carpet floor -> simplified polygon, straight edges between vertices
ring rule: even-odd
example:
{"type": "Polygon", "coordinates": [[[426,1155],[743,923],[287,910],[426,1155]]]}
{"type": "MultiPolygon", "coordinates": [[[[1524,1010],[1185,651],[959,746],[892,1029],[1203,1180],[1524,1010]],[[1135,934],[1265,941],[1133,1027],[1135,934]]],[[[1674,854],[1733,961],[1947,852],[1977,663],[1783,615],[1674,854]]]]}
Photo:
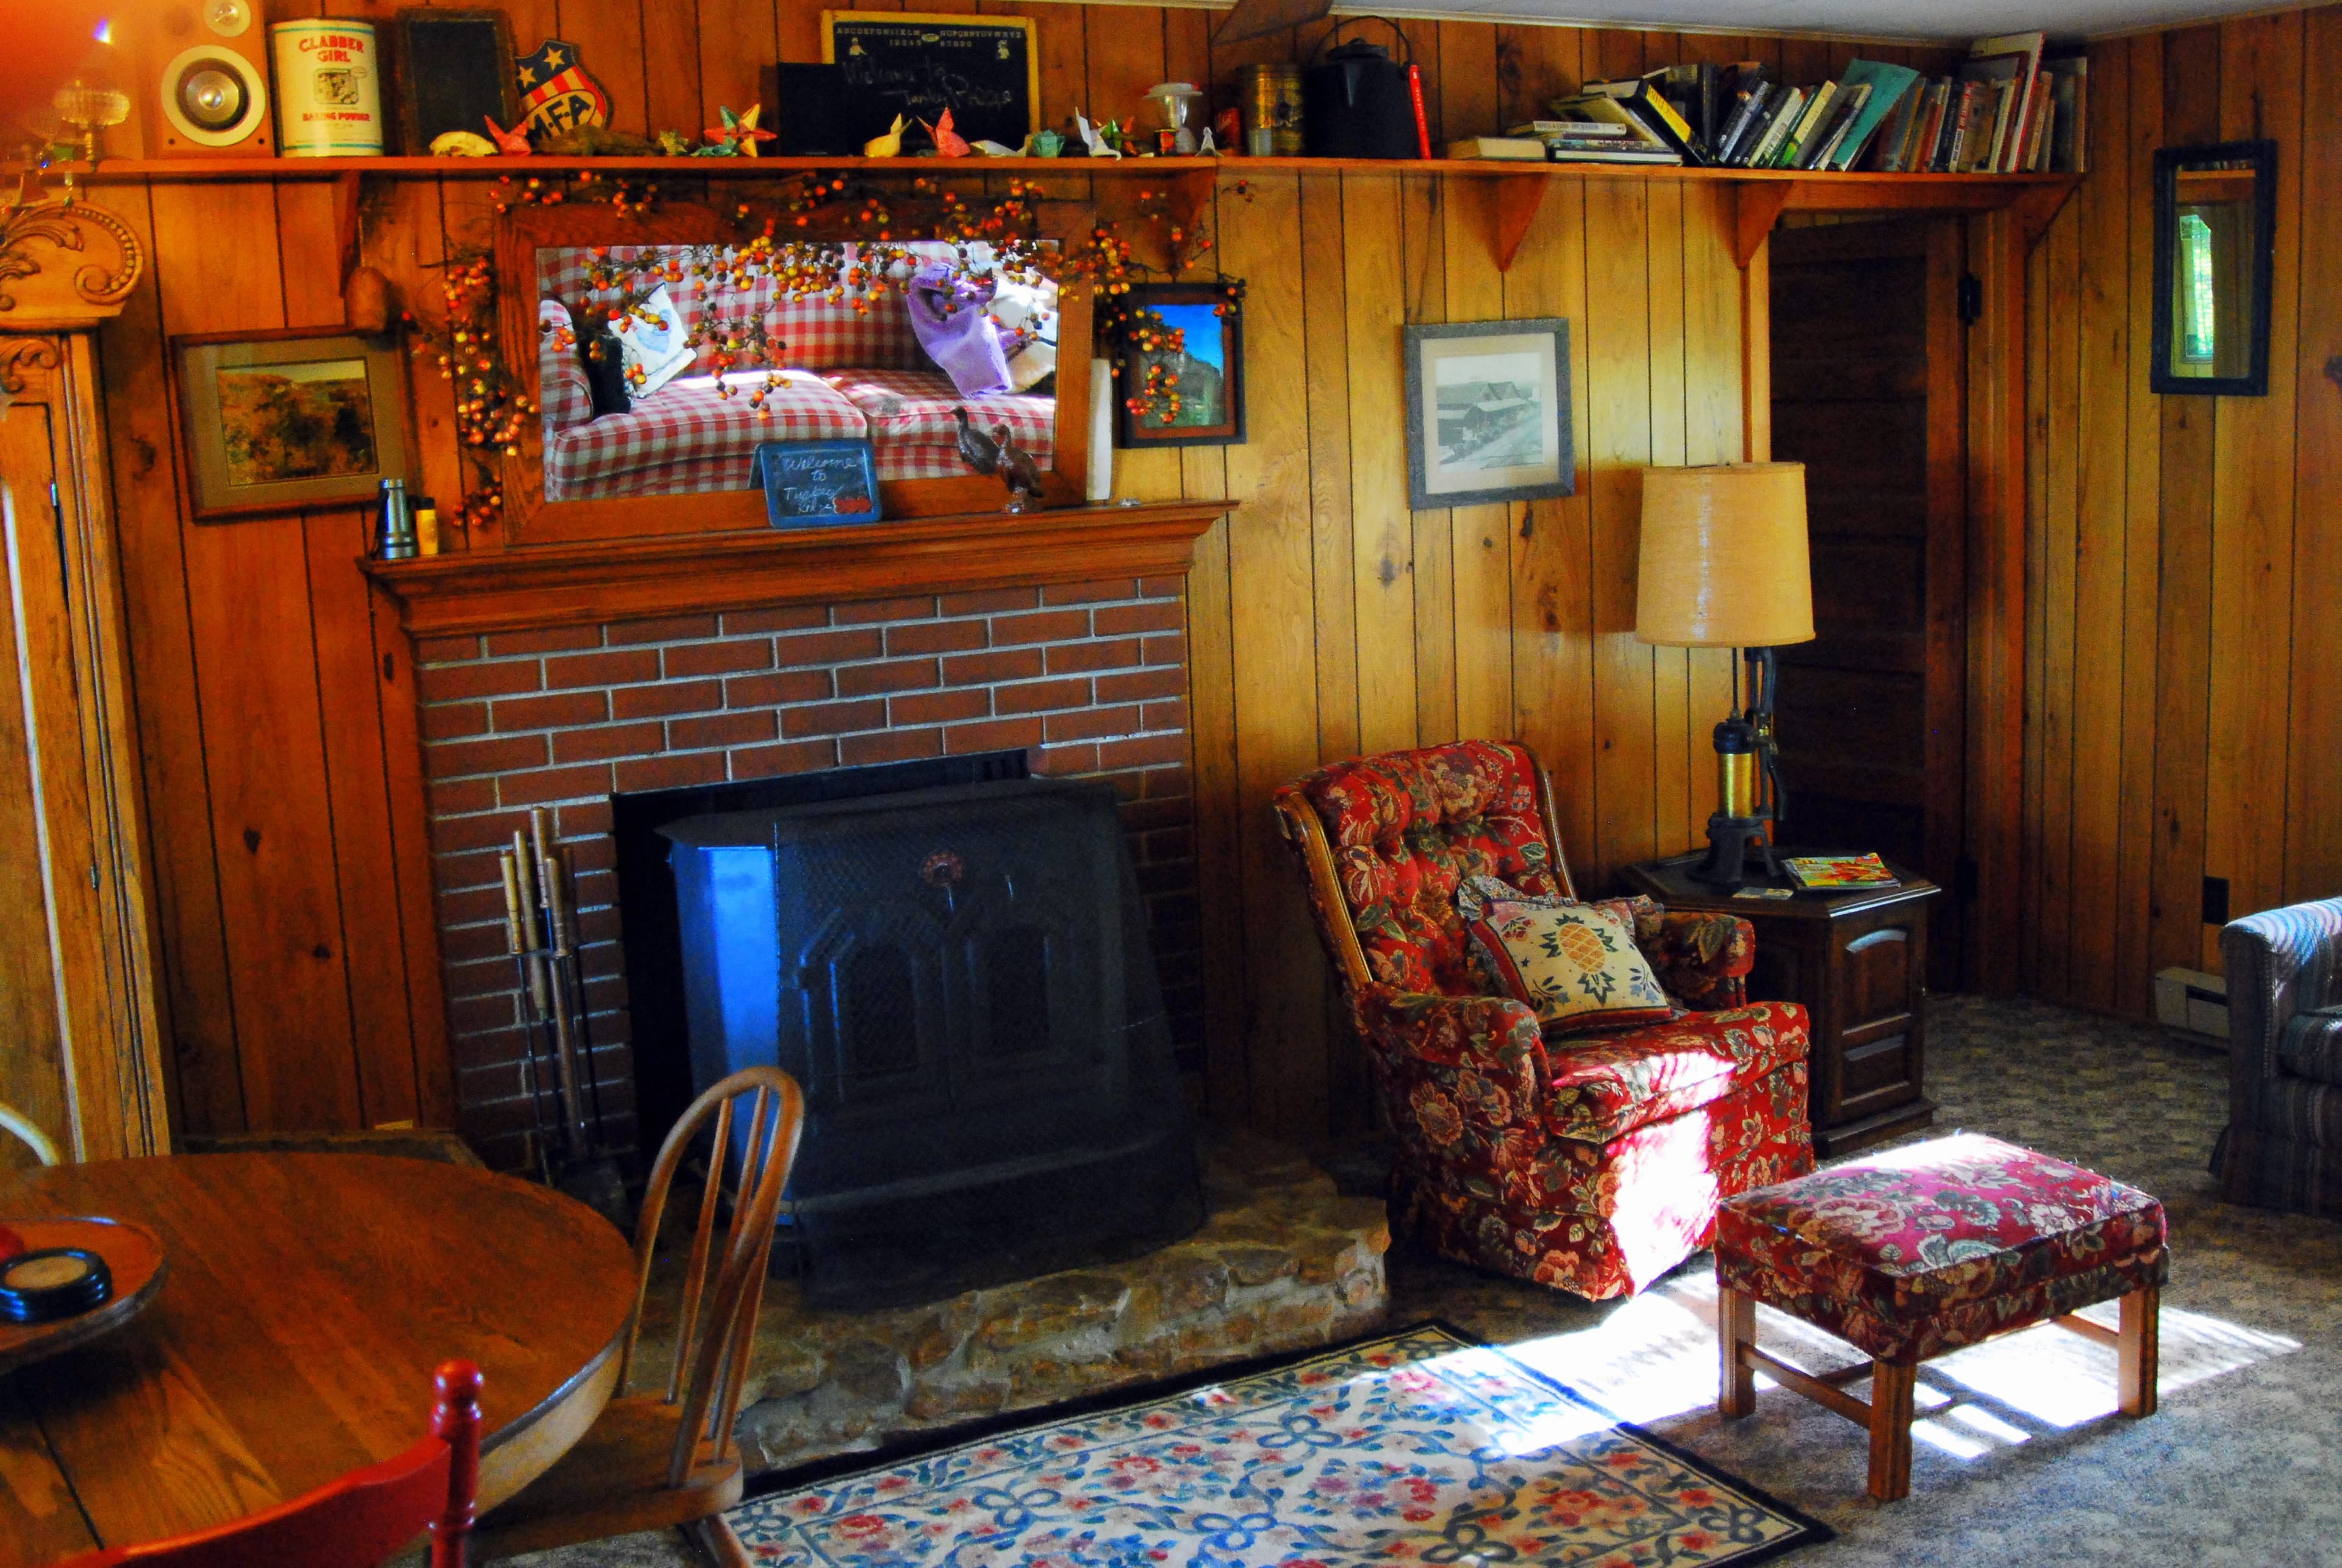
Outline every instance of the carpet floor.
{"type": "MultiPolygon", "coordinates": [[[[2041,1004],[1958,996],[1933,1004],[1927,1080],[1941,1106],[1936,1131],[1983,1131],[2083,1164],[2157,1194],[2170,1215],[2174,1264],[2163,1298],[2161,1411],[2143,1423],[2115,1414],[2114,1352],[2051,1328],[2027,1333],[1930,1362],[1920,1370],[1912,1495],[1880,1506],[1865,1494],[1866,1437],[1858,1428],[1793,1394],[1761,1384],[1756,1416],[1729,1423],[1715,1416],[1714,1287],[1706,1253],[1634,1300],[1596,1304],[1398,1252],[1390,1258],[1392,1323],[1442,1318],[1586,1393],[1626,1418],[1837,1528],[1839,1538],[1797,1553],[1799,1568],[1880,1563],[2342,1565],[2342,1225],[2219,1203],[2204,1163],[2226,1115],[2226,1058],[2161,1031],[2041,1004]]],[[[666,1568],[691,1562],[674,1534],[627,1537],[515,1561],[537,1568],[666,1568]]],[[[1857,1359],[1847,1346],[1766,1310],[1759,1339],[1803,1365],[1837,1365],[1857,1359]]]]}

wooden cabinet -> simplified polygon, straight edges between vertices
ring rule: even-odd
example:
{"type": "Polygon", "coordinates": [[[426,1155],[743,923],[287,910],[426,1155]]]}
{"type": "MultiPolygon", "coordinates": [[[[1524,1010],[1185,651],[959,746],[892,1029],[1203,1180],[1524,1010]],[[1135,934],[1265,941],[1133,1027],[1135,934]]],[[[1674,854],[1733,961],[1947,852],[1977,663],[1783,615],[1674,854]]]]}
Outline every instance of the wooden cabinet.
{"type": "MultiPolygon", "coordinates": [[[[86,331],[14,332],[41,320],[40,277],[14,285],[25,309],[0,318],[0,1097],[33,1118],[72,1160],[103,1159],[160,1152],[169,1144],[155,1002],[153,945],[120,596],[92,341],[86,331]]],[[[0,1172],[29,1160],[15,1141],[0,1137],[0,1172]]]]}
{"type": "Polygon", "coordinates": [[[1895,889],[1823,895],[1804,893],[1787,900],[1736,898],[1693,880],[1688,874],[1706,852],[1628,867],[1624,878],[1632,891],[1649,894],[1669,908],[1726,911],[1749,920],[1756,930],[1756,954],[1747,988],[1752,1000],[1794,1001],[1807,1007],[1812,1020],[1810,1114],[1817,1153],[1827,1158],[1931,1125],[1937,1106],[1924,1093],[1925,998],[1930,905],[1942,890],[1897,866],[1904,885],[1895,889]]]}

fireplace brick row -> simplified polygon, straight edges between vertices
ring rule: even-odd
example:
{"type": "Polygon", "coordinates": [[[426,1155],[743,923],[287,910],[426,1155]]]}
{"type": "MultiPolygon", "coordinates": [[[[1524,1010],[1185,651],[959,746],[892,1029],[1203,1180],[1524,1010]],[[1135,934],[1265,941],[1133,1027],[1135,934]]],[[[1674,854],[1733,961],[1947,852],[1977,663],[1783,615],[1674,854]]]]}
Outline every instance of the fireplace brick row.
{"type": "Polygon", "coordinates": [[[528,1114],[522,1094],[523,1015],[506,943],[496,852],[544,809],[575,865],[582,957],[603,1111],[616,1140],[632,1142],[632,1074],[610,795],[920,758],[1026,749],[1036,774],[1111,778],[1120,794],[1175,1032],[1191,1068],[1201,1021],[1201,918],[1196,890],[1184,607],[1178,578],[1126,579],[425,639],[416,648],[435,888],[462,1128],[494,1164],[518,1165],[528,1114]]]}

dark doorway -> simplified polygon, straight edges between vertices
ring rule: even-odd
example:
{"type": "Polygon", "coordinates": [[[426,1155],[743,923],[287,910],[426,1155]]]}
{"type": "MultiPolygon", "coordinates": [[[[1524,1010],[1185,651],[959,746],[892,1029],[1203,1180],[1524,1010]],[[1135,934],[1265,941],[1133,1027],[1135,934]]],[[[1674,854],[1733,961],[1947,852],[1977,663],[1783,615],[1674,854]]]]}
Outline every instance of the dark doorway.
{"type": "MultiPolygon", "coordinates": [[[[1807,464],[1817,640],[1782,649],[1777,727],[1790,801],[1781,836],[1787,845],[1878,853],[1922,872],[1957,901],[1962,892],[1967,642],[1965,348],[1958,298],[1964,242],[1956,220],[1924,218],[1777,229],[1771,237],[1772,456],[1807,464]]],[[[1948,990],[1961,977],[1961,909],[1941,904],[1930,924],[1930,984],[1948,990]]]]}

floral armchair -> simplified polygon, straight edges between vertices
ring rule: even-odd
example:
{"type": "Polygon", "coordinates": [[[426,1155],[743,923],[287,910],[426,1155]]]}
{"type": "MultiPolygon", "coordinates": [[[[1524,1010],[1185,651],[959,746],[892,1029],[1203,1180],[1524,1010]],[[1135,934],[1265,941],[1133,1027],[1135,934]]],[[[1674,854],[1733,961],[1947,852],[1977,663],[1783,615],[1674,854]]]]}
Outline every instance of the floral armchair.
{"type": "Polygon", "coordinates": [[[1808,1018],[1797,1004],[1745,1003],[1754,940],[1748,923],[1728,915],[1666,913],[1646,900],[1633,901],[1637,942],[1679,1009],[1671,1022],[1547,1043],[1530,1007],[1498,994],[1470,948],[1455,897],[1464,877],[1490,874],[1529,893],[1576,896],[1554,834],[1550,781],[1524,745],[1472,741],[1336,764],[1277,791],[1273,803],[1286,840],[1301,860],[1315,914],[1401,1149],[1392,1177],[1393,1223],[1446,1258],[1602,1299],[1639,1291],[1709,1242],[1721,1198],[1807,1173],[1814,1164],[1807,1115],[1808,1018]]]}

